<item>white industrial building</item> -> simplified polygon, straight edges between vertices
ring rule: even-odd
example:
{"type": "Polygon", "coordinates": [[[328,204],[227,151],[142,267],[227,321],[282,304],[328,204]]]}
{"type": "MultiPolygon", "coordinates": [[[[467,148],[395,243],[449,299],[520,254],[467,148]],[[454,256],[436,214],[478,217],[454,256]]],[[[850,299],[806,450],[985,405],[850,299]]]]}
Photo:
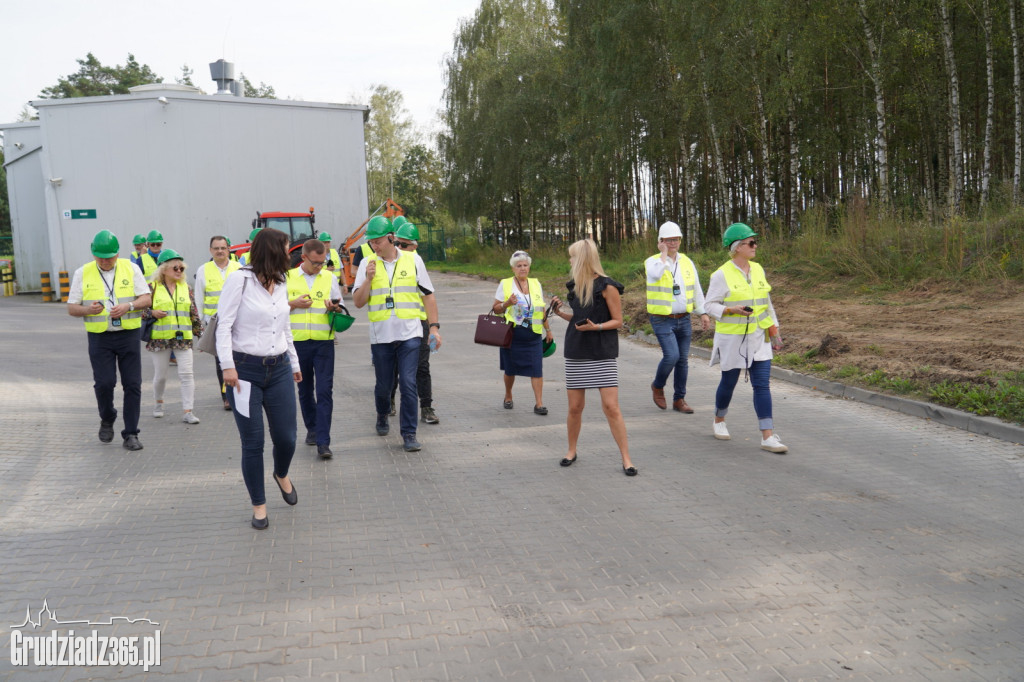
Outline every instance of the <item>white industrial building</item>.
{"type": "Polygon", "coordinates": [[[209,237],[223,233],[235,244],[246,241],[257,211],[303,212],[315,206],[316,229],[331,233],[336,244],[358,228],[368,215],[364,128],[369,109],[365,106],[237,97],[230,94],[205,95],[190,86],[155,84],[135,88],[127,95],[32,101],[40,116],[36,121],[1,125],[12,219],[17,288],[21,291],[40,290],[40,272],[50,272],[55,289],[59,270],[71,272],[92,258],[89,246],[94,233],[109,228],[120,240],[122,258],[132,254],[132,236],[157,228],[164,236],[164,247],[180,251],[190,265],[190,275],[209,258],[209,237]]]}

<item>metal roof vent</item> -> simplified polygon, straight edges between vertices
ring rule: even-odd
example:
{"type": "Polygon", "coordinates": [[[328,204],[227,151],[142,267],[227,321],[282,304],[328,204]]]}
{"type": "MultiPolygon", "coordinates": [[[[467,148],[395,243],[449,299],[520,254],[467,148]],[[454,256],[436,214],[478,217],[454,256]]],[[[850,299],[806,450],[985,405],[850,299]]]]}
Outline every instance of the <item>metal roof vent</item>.
{"type": "Polygon", "coordinates": [[[211,79],[217,83],[218,88],[217,95],[230,95],[235,94],[233,86],[235,82],[235,73],[234,64],[223,59],[220,59],[215,62],[209,64],[210,67],[211,79]]]}

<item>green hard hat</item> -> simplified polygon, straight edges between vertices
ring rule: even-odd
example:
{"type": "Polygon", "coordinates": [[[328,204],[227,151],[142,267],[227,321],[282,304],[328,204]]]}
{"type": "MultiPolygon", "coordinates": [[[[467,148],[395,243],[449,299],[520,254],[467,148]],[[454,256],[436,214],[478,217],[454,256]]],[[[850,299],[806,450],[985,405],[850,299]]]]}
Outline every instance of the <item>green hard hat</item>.
{"type": "Polygon", "coordinates": [[[149,232],[145,240],[149,243],[162,243],[164,240],[163,235],[159,231],[154,229],[149,232]]]}
{"type": "Polygon", "coordinates": [[[542,345],[543,351],[543,357],[545,358],[549,357],[554,354],[557,348],[557,345],[554,340],[549,342],[545,340],[542,345]]]}
{"type": "Polygon", "coordinates": [[[395,233],[396,237],[403,239],[415,241],[419,242],[419,232],[415,225],[408,221],[396,228],[395,233]]]}
{"type": "Polygon", "coordinates": [[[158,266],[168,261],[177,259],[179,260],[183,260],[183,256],[182,256],[172,249],[168,248],[161,251],[157,259],[158,266]]]}
{"type": "Polygon", "coordinates": [[[102,230],[95,235],[91,245],[91,251],[94,256],[100,258],[109,258],[117,256],[119,252],[119,243],[117,237],[108,230],[102,230]]]}
{"type": "Polygon", "coordinates": [[[408,222],[407,218],[403,215],[395,216],[391,221],[392,225],[396,230],[404,224],[408,222]]]}
{"type": "Polygon", "coordinates": [[[722,240],[723,248],[729,249],[733,242],[757,235],[749,226],[743,223],[734,223],[727,228],[723,234],[722,240]]]}
{"type": "Polygon", "coordinates": [[[392,223],[385,216],[375,216],[368,221],[365,235],[367,240],[382,237],[394,231],[392,223]]]}
{"type": "Polygon", "coordinates": [[[255,228],[250,232],[248,240],[251,243],[255,238],[258,233],[262,228],[255,228]]]}
{"type": "Polygon", "coordinates": [[[328,242],[332,240],[332,236],[328,233],[324,232],[320,232],[318,236],[319,240],[324,242],[328,242]]]}
{"type": "Polygon", "coordinates": [[[136,234],[133,239],[133,245],[145,244],[147,240],[145,236],[141,234],[136,234]]]}
{"type": "Polygon", "coordinates": [[[226,237],[225,236],[225,240],[228,247],[232,247],[232,243],[230,239],[226,237]]]}

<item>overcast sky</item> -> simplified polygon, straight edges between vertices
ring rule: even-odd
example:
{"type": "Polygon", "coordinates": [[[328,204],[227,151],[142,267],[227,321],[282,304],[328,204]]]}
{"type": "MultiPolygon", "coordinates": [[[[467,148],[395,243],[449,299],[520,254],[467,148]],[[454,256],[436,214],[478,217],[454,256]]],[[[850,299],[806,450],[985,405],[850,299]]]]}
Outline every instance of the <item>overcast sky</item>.
{"type": "Polygon", "coordinates": [[[0,122],[15,122],[26,103],[37,98],[42,89],[79,69],[76,60],[91,52],[105,65],[124,64],[129,53],[168,82],[175,82],[184,63],[194,70],[193,83],[208,93],[216,92],[207,64],[223,57],[255,85],[263,82],[274,87],[278,97],[323,102],[365,104],[371,85],[382,84],[402,92],[406,108],[422,132],[436,132],[440,127],[436,116],[443,92],[443,60],[451,51],[459,20],[471,18],[480,0],[207,0],[95,0],[86,3],[81,0],[11,0],[0,11],[0,122]]]}

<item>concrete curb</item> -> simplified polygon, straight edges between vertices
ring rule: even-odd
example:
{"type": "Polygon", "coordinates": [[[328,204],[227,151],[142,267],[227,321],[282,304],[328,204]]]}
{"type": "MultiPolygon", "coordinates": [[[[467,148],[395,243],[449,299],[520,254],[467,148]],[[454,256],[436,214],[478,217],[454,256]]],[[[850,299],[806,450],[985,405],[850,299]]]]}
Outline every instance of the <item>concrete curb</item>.
{"type": "MultiPolygon", "coordinates": [[[[772,366],[772,377],[840,397],[881,407],[981,435],[1017,444],[1024,443],[1024,428],[990,417],[984,417],[951,408],[880,393],[801,373],[788,369],[772,366]]],[[[626,338],[653,346],[659,345],[655,336],[638,331],[626,338]]],[[[711,354],[709,349],[691,347],[691,355],[709,360],[711,354]]]]}

